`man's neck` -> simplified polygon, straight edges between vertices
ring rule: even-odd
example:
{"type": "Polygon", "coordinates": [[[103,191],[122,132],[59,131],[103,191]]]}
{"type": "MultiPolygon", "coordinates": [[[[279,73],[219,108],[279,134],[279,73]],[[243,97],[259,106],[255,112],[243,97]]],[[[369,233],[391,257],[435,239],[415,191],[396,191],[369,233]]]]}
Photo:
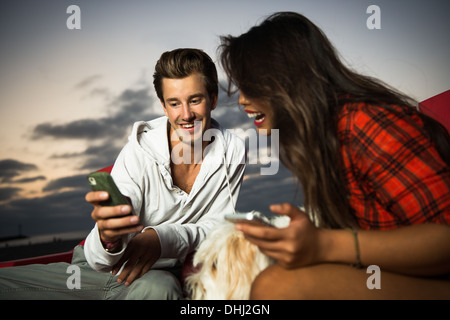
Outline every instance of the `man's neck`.
{"type": "Polygon", "coordinates": [[[178,135],[173,135],[173,131],[171,128],[168,132],[168,139],[169,143],[171,175],[172,176],[173,184],[182,190],[189,194],[192,189],[196,179],[200,171],[203,158],[203,152],[210,141],[202,141],[199,145],[185,143],[177,139],[171,140],[178,135]]]}

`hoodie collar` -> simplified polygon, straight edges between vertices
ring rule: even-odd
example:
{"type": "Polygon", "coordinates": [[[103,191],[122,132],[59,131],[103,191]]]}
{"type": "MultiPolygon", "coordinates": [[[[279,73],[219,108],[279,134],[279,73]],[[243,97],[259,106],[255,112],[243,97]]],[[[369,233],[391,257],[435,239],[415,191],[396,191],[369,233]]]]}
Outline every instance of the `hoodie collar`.
{"type": "MultiPolygon", "coordinates": [[[[169,133],[170,124],[166,116],[164,116],[153,120],[145,122],[146,121],[137,122],[134,127],[134,131],[137,142],[144,152],[150,155],[156,162],[170,168],[170,162],[169,133]]],[[[223,131],[219,123],[215,119],[211,118],[211,127],[212,139],[215,139],[205,148],[205,158],[203,162],[212,156],[211,162],[219,164],[221,162],[226,149],[226,142],[223,135],[223,131]]]]}

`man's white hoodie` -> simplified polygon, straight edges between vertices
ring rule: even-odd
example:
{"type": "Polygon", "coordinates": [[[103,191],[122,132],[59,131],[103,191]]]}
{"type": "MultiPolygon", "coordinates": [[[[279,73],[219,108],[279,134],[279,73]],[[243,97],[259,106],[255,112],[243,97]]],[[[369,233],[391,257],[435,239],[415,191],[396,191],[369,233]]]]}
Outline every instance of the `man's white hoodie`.
{"type": "MultiPolygon", "coordinates": [[[[152,268],[175,266],[177,260],[183,262],[187,254],[194,251],[212,227],[222,220],[224,214],[233,213],[241,184],[245,167],[245,144],[240,138],[222,129],[216,121],[212,119],[210,133],[214,136],[213,140],[204,151],[204,157],[200,171],[189,194],[175,186],[172,181],[170,165],[170,154],[167,134],[168,130],[168,121],[165,116],[151,121],[135,123],[128,142],[122,150],[115,163],[111,174],[122,194],[131,199],[134,214],[138,215],[144,228],[152,228],[156,230],[161,244],[161,257],[152,268]]],[[[101,245],[97,224],[85,240],[84,250],[86,258],[90,266],[97,271],[108,272],[118,261],[123,254],[128,242],[135,234],[123,238],[121,251],[117,253],[109,253],[101,245]]]]}

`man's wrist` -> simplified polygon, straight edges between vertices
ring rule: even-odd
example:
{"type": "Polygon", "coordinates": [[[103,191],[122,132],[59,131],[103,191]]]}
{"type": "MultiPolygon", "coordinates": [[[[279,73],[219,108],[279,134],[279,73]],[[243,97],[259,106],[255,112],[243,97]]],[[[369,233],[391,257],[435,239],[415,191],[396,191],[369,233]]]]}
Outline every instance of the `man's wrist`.
{"type": "Polygon", "coordinates": [[[120,239],[113,241],[106,241],[100,238],[100,240],[104,249],[108,252],[113,253],[120,251],[121,245],[121,241],[120,239]]]}

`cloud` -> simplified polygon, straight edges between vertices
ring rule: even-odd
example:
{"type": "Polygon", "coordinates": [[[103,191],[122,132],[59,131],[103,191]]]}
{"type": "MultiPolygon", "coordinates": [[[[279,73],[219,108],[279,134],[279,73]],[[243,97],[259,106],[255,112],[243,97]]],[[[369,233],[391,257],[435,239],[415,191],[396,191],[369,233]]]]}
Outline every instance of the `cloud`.
{"type": "Polygon", "coordinates": [[[33,164],[25,163],[12,159],[3,159],[5,160],[0,160],[0,183],[5,182],[11,182],[12,178],[18,176],[23,172],[31,171],[37,169],[37,166],[33,164]]]}
{"type": "Polygon", "coordinates": [[[46,136],[52,137],[56,139],[86,139],[91,138],[95,139],[103,136],[107,133],[107,129],[105,126],[105,119],[82,119],[65,124],[61,125],[54,125],[50,123],[45,123],[37,125],[34,129],[33,135],[33,139],[40,139],[46,136]]]}
{"type": "MultiPolygon", "coordinates": [[[[76,120],[62,124],[56,124],[48,122],[36,125],[32,130],[32,139],[37,140],[45,138],[49,138],[59,140],[70,140],[77,139],[86,142],[86,149],[81,152],[77,151],[72,153],[56,154],[51,155],[49,159],[72,159],[79,158],[84,162],[77,168],[81,169],[97,170],[112,164],[126,141],[134,122],[142,120],[150,120],[162,115],[162,111],[159,112],[155,111],[155,99],[150,96],[150,89],[147,85],[141,88],[128,88],[115,97],[110,101],[105,103],[106,112],[107,116],[99,118],[88,118],[76,120]]],[[[101,76],[96,75],[85,79],[76,86],[84,89],[101,76]]]]}
{"type": "Polygon", "coordinates": [[[48,122],[39,124],[33,128],[32,138],[36,140],[48,137],[55,139],[84,139],[88,142],[95,140],[121,138],[127,133],[133,122],[140,120],[147,120],[156,116],[152,106],[154,100],[149,94],[149,87],[141,89],[127,89],[115,99],[107,106],[109,115],[108,117],[96,118],[89,118],[72,121],[64,124],[55,124],[48,122]]]}
{"type": "Polygon", "coordinates": [[[89,230],[93,227],[94,223],[90,216],[92,210],[92,206],[83,200],[87,190],[80,189],[52,194],[47,196],[32,198],[25,198],[11,201],[5,204],[0,204],[0,237],[11,236],[16,232],[18,224],[22,226],[23,233],[28,236],[42,234],[59,233],[73,231],[89,230]]]}
{"type": "Polygon", "coordinates": [[[85,152],[85,160],[82,166],[80,166],[80,169],[88,169],[91,171],[95,171],[114,164],[114,162],[123,146],[120,146],[112,144],[105,144],[98,146],[92,146],[88,148],[85,152]]]}
{"type": "Polygon", "coordinates": [[[14,197],[19,194],[19,193],[22,189],[21,188],[11,187],[3,187],[1,188],[0,189],[0,202],[3,201],[8,200],[14,197]]]}
{"type": "Polygon", "coordinates": [[[88,231],[93,227],[94,223],[90,216],[93,207],[84,200],[85,195],[90,189],[86,179],[86,175],[80,175],[70,176],[57,179],[50,181],[42,190],[49,195],[31,198],[15,198],[22,190],[21,188],[11,187],[0,188],[0,237],[9,236],[14,233],[18,225],[22,226],[25,235],[29,236],[47,233],[54,233],[74,231],[88,231]]]}
{"type": "Polygon", "coordinates": [[[111,165],[113,164],[115,160],[123,146],[119,145],[116,143],[101,143],[103,144],[89,146],[82,152],[69,153],[54,155],[50,158],[55,159],[69,159],[80,158],[83,160],[82,164],[77,168],[81,170],[86,170],[95,171],[111,165]]]}
{"type": "Polygon", "coordinates": [[[137,103],[151,102],[152,100],[148,93],[149,93],[150,88],[146,87],[145,88],[137,90],[129,89],[124,90],[117,99],[117,103],[121,104],[122,103],[138,102],[137,103]]]}
{"type": "Polygon", "coordinates": [[[65,188],[76,189],[81,189],[86,191],[88,185],[86,175],[82,174],[83,175],[78,175],[65,177],[50,181],[43,189],[44,192],[51,191],[58,191],[65,188]]]}
{"type": "Polygon", "coordinates": [[[34,177],[30,177],[19,179],[17,179],[11,182],[18,183],[28,183],[42,180],[46,180],[46,177],[41,175],[39,176],[34,177]]]}
{"type": "MultiPolygon", "coordinates": [[[[82,138],[86,140],[87,147],[83,152],[57,155],[53,155],[54,158],[69,158],[74,157],[83,158],[83,163],[79,166],[79,170],[86,169],[94,171],[113,164],[117,156],[126,142],[126,137],[130,134],[133,123],[142,120],[150,120],[162,115],[162,111],[159,112],[155,111],[155,99],[150,96],[150,87],[146,87],[138,89],[126,89],[107,105],[109,116],[99,119],[85,119],[84,126],[80,125],[75,130],[76,121],[69,123],[64,126],[65,130],[70,131],[66,138],[82,138]],[[84,130],[84,134],[79,132],[84,130]],[[70,129],[74,129],[73,133],[70,129]]],[[[49,135],[56,138],[48,130],[49,135]]]]}
{"type": "MultiPolygon", "coordinates": [[[[92,206],[84,201],[85,195],[90,189],[86,179],[86,170],[94,171],[113,164],[118,154],[126,141],[126,136],[130,133],[133,123],[140,120],[150,120],[162,114],[155,111],[154,100],[150,95],[150,90],[148,86],[137,88],[128,88],[112,98],[105,95],[105,116],[98,118],[88,118],[80,119],[61,124],[48,122],[38,124],[32,128],[32,139],[50,138],[60,142],[77,139],[85,142],[85,150],[68,153],[50,155],[49,160],[56,159],[78,164],[78,170],[83,173],[51,180],[42,189],[47,195],[39,197],[15,199],[23,189],[16,187],[8,187],[0,188],[0,235],[8,235],[13,230],[17,230],[17,225],[22,223],[24,231],[27,235],[78,230],[88,230],[92,228],[93,222],[90,217],[92,206]]],[[[22,183],[46,179],[43,175],[13,180],[18,176],[30,171],[39,169],[36,165],[10,159],[0,160],[0,182],[17,183],[22,183]]],[[[100,79],[100,74],[85,78],[74,86],[89,93],[99,89],[94,87],[100,79]]]]}
{"type": "Polygon", "coordinates": [[[85,78],[76,84],[75,87],[77,89],[85,89],[86,87],[90,87],[93,83],[102,78],[102,76],[98,74],[97,74],[85,78]]]}
{"type": "Polygon", "coordinates": [[[261,165],[247,165],[244,179],[236,206],[237,211],[241,211],[244,212],[254,210],[265,212],[269,212],[269,206],[272,204],[287,202],[297,205],[301,205],[303,202],[303,196],[300,186],[297,190],[298,186],[294,177],[291,172],[282,165],[281,164],[277,174],[273,175],[260,175],[260,171],[261,165]]]}

